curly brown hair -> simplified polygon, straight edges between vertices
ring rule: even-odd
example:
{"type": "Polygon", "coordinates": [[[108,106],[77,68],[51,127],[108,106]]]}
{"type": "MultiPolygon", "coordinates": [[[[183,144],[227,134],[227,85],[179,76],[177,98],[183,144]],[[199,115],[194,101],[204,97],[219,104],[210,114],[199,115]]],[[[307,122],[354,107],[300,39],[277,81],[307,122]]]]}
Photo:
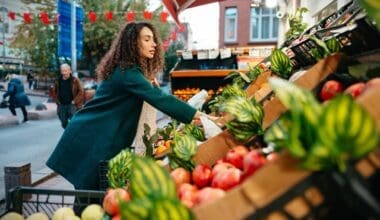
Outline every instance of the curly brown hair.
{"type": "Polygon", "coordinates": [[[158,72],[162,70],[164,63],[162,45],[158,32],[155,27],[151,24],[146,22],[132,22],[126,24],[117,35],[111,46],[110,50],[106,54],[102,59],[100,63],[95,70],[97,75],[98,81],[104,80],[113,73],[114,69],[118,66],[123,70],[131,67],[134,65],[138,65],[142,70],[145,76],[149,79],[153,79],[158,72]],[[154,57],[151,59],[146,59],[139,56],[138,41],[141,30],[145,27],[149,28],[153,33],[156,46],[154,57]]]}

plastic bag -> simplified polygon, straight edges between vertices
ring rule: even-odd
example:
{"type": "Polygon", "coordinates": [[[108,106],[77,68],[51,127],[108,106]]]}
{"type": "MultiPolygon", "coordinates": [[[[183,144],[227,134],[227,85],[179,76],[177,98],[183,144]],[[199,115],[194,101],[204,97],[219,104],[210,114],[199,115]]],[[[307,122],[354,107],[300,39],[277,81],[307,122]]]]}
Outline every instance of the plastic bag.
{"type": "Polygon", "coordinates": [[[205,116],[201,115],[203,116],[200,116],[201,123],[202,123],[206,139],[212,138],[213,137],[217,135],[222,132],[222,129],[212,121],[205,116]]]}
{"type": "Polygon", "coordinates": [[[207,91],[203,89],[192,97],[187,101],[188,103],[189,104],[198,110],[200,110],[205,102],[208,96],[208,95],[207,91]]]}

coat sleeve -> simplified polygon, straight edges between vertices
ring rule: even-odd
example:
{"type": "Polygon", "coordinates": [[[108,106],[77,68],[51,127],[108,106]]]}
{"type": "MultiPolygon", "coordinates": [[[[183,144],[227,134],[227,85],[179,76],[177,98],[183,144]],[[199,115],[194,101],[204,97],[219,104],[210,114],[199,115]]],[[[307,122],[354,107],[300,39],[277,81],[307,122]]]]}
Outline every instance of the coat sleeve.
{"type": "Polygon", "coordinates": [[[84,89],[82,85],[82,84],[78,78],[74,78],[74,87],[76,91],[74,91],[73,96],[73,100],[77,109],[79,109],[83,107],[84,99],[84,89]]]}
{"type": "Polygon", "coordinates": [[[13,94],[14,95],[16,91],[15,90],[16,88],[14,84],[13,83],[9,83],[8,86],[7,91],[3,94],[3,98],[7,98],[5,97],[9,96],[13,94]]]}
{"type": "Polygon", "coordinates": [[[179,121],[185,123],[190,123],[192,120],[196,112],[196,109],[172,95],[164,93],[159,87],[154,86],[149,82],[138,68],[133,68],[135,69],[128,70],[122,73],[122,79],[121,81],[123,90],[125,90],[139,97],[143,100],[147,102],[159,110],[179,121]]]}

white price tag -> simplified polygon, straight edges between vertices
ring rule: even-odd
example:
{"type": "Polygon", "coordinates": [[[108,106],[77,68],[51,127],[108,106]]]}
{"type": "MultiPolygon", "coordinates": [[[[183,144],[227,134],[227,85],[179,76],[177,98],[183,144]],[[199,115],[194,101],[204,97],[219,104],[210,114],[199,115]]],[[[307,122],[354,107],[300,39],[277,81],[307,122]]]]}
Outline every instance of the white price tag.
{"type": "Polygon", "coordinates": [[[182,54],[183,59],[185,60],[189,60],[193,59],[192,51],[183,51],[182,54]]]}
{"type": "Polygon", "coordinates": [[[256,48],[250,48],[249,51],[249,56],[252,57],[259,57],[260,55],[260,50],[256,48]]]}
{"type": "Polygon", "coordinates": [[[219,50],[214,49],[210,49],[208,52],[208,58],[211,59],[216,59],[219,55],[219,50]]]}
{"type": "Polygon", "coordinates": [[[226,48],[224,49],[220,49],[220,58],[223,59],[231,57],[231,48],[226,48]]]}
{"type": "Polygon", "coordinates": [[[206,50],[199,50],[197,53],[197,59],[200,60],[208,59],[208,51],[206,50]]]}

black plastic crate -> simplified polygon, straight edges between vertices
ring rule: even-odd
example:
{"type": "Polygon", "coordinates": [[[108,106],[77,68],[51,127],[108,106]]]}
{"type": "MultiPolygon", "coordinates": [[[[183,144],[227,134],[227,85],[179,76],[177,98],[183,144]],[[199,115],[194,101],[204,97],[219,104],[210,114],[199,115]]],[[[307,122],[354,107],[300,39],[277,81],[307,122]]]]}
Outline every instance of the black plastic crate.
{"type": "Polygon", "coordinates": [[[42,212],[48,215],[50,219],[56,210],[61,207],[70,207],[70,208],[83,210],[87,206],[94,203],[98,204],[102,204],[103,199],[105,195],[105,191],[81,190],[63,190],[47,189],[30,187],[18,186],[8,191],[6,202],[6,213],[11,211],[19,213],[26,217],[34,213],[38,212],[42,212]],[[81,198],[78,201],[77,198],[81,198]]]}
{"type": "Polygon", "coordinates": [[[98,166],[99,176],[99,189],[105,191],[109,186],[107,175],[108,169],[108,160],[102,160],[104,161],[100,161],[98,166]]]}
{"type": "Polygon", "coordinates": [[[322,51],[324,50],[313,40],[309,38],[307,38],[296,44],[294,45],[289,48],[294,54],[294,55],[291,59],[293,64],[293,66],[295,62],[299,67],[303,67],[315,64],[317,60],[313,55],[312,51],[315,49],[322,51]]]}

